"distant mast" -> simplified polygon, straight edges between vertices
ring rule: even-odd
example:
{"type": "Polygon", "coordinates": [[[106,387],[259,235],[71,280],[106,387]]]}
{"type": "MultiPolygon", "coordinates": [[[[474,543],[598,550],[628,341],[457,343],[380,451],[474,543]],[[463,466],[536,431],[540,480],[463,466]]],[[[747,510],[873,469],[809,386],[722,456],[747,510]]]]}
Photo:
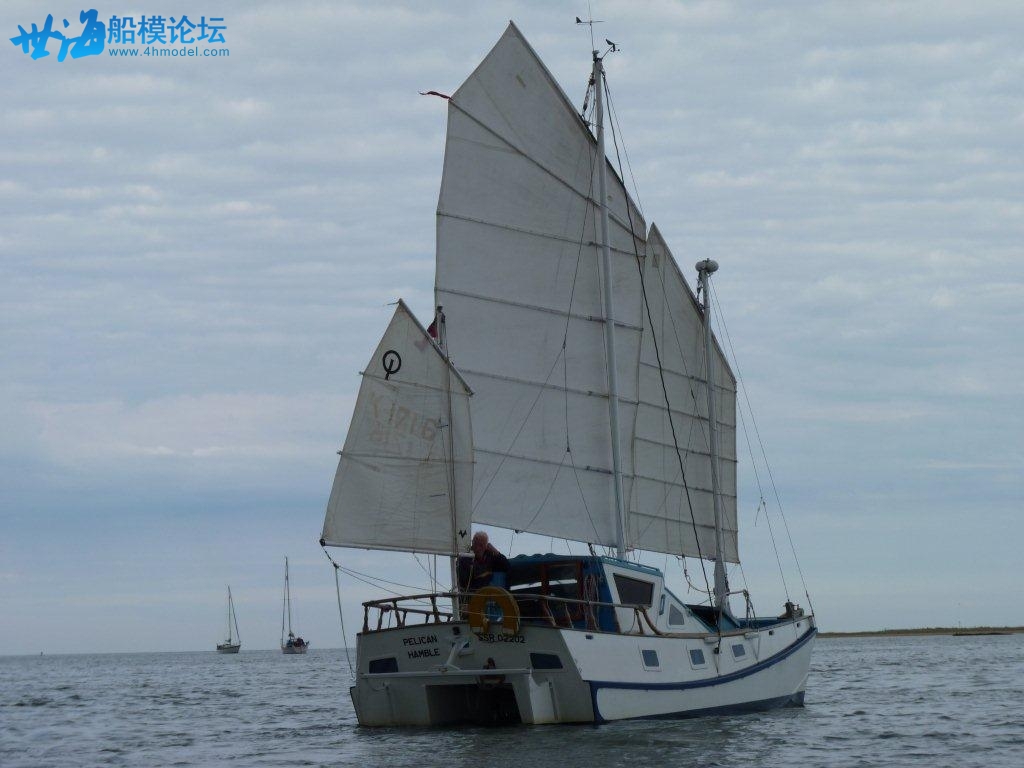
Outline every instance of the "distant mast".
{"type": "Polygon", "coordinates": [[[228,642],[230,645],[238,635],[237,628],[237,620],[234,616],[232,595],[230,586],[228,586],[228,614],[227,618],[228,642]],[[235,633],[233,637],[232,633],[232,623],[233,619],[235,624],[235,633]]]}
{"type": "Polygon", "coordinates": [[[287,628],[289,637],[293,636],[292,627],[292,620],[290,598],[290,587],[288,559],[286,555],[284,606],[282,617],[282,645],[285,641],[285,629],[284,625],[285,621],[285,613],[287,616],[287,628]]]}
{"type": "Polygon", "coordinates": [[[615,527],[617,556],[622,560],[626,556],[624,500],[620,450],[617,370],[615,348],[615,327],[609,237],[609,217],[607,205],[607,167],[603,122],[603,61],[598,51],[593,49],[593,79],[595,91],[595,123],[598,147],[597,156],[600,203],[600,228],[602,255],[601,261],[602,275],[602,291],[604,312],[607,379],[615,509],[615,527]]]}
{"type": "Polygon", "coordinates": [[[711,470],[716,554],[714,573],[714,605],[720,610],[728,612],[728,588],[724,557],[723,515],[721,505],[717,424],[715,406],[713,365],[714,361],[712,332],[710,327],[711,307],[709,284],[710,275],[717,271],[719,265],[714,260],[705,259],[695,265],[698,272],[700,289],[703,296],[703,322],[705,353],[705,365],[711,470]]]}

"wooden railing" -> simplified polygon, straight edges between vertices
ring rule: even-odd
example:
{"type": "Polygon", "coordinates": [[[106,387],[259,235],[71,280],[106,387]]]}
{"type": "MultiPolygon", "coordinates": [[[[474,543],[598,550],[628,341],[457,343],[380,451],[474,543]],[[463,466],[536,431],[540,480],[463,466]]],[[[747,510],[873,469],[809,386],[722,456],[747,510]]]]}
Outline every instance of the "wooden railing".
{"type": "Polygon", "coordinates": [[[452,620],[452,612],[440,610],[437,603],[439,598],[444,599],[451,599],[456,596],[451,593],[427,593],[417,595],[392,597],[363,603],[364,611],[363,632],[370,632],[370,612],[372,608],[377,610],[376,632],[386,628],[383,625],[385,616],[394,616],[397,627],[403,627],[407,625],[409,615],[424,617],[424,624],[436,624],[447,623],[452,620]],[[430,607],[399,605],[407,601],[423,601],[429,600],[430,607]]]}
{"type": "MultiPolygon", "coordinates": [[[[631,610],[635,613],[632,626],[637,628],[636,634],[647,634],[644,630],[645,625],[654,636],[663,634],[652,621],[645,606],[568,598],[532,593],[510,593],[522,609],[525,604],[536,603],[542,613],[536,614],[521,612],[520,619],[531,621],[541,621],[553,627],[572,627],[581,619],[586,619],[586,629],[595,631],[599,630],[596,610],[604,607],[631,610]]],[[[408,625],[410,617],[423,617],[423,625],[450,623],[453,619],[453,612],[438,607],[438,600],[468,600],[472,593],[442,593],[438,592],[386,598],[363,603],[364,611],[363,632],[379,631],[392,628],[390,620],[385,627],[385,618],[393,617],[395,626],[401,628],[408,625]],[[376,611],[375,628],[371,630],[371,611],[376,611]],[[415,602],[420,605],[408,605],[415,602]]]]}

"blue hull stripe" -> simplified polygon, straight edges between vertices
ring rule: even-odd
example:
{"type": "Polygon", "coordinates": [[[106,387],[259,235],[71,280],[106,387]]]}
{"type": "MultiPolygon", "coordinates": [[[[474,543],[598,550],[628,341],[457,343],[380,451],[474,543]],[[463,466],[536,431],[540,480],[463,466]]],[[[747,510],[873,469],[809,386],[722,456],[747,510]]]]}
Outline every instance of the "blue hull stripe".
{"type": "MultiPolygon", "coordinates": [[[[786,707],[796,707],[803,706],[804,700],[804,691],[793,694],[752,702],[748,702],[694,710],[684,710],[677,712],[643,716],[630,719],[644,719],[648,720],[661,719],[682,719],[724,715],[743,714],[786,707]]],[[[598,722],[608,722],[599,717],[598,722]]]]}
{"type": "MultiPolygon", "coordinates": [[[[721,685],[758,673],[784,660],[810,642],[817,633],[817,628],[811,627],[807,632],[791,645],[774,655],[748,668],[726,675],[695,681],[679,683],[645,683],[598,681],[588,681],[591,691],[591,697],[595,720],[604,721],[599,712],[597,697],[598,691],[604,688],[639,690],[686,690],[721,685]]],[[[802,703],[803,697],[802,692],[799,696],[799,701],[794,701],[797,694],[756,702],[733,705],[706,710],[693,711],[693,715],[749,711],[802,703]]],[[[688,712],[684,712],[652,716],[655,717],[674,717],[687,716],[688,712]]]]}

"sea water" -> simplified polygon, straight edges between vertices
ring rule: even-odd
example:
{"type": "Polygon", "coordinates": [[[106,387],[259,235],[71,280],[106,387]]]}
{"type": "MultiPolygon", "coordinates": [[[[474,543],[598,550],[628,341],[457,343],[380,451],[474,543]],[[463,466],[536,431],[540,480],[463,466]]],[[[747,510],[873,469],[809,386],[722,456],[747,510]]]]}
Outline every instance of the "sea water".
{"type": "Polygon", "coordinates": [[[307,656],[285,656],[277,651],[243,651],[235,657],[211,652],[0,657],[0,766],[40,768],[48,766],[400,766],[523,766],[658,768],[673,766],[1003,766],[1024,767],[1024,635],[959,637],[952,636],[818,639],[815,647],[805,707],[756,714],[688,720],[630,721],[593,726],[550,726],[373,729],[358,727],[347,691],[350,679],[344,651],[312,649],[307,656]]]}

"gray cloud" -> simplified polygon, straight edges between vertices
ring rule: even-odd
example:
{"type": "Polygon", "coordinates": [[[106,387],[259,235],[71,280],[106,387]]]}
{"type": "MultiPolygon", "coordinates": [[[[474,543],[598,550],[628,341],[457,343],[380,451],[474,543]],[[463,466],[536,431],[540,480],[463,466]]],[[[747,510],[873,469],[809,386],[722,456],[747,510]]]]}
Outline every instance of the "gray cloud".
{"type": "MultiPolygon", "coordinates": [[[[385,304],[403,295],[423,318],[431,312],[435,209],[443,154],[446,105],[417,91],[454,91],[513,17],[571,97],[580,100],[589,70],[589,39],[571,22],[579,7],[541,3],[294,3],[260,2],[225,10],[231,57],[213,60],[96,59],[33,61],[7,42],[0,125],[0,453],[2,578],[24,590],[14,625],[34,634],[54,622],[41,606],[85,560],[98,574],[75,593],[94,602],[119,577],[117,552],[143,547],[182,583],[175,619],[195,629],[164,644],[155,628],[140,647],[194,647],[208,613],[190,614],[189,596],[203,593],[203,611],[216,612],[232,570],[245,572],[256,596],[276,583],[280,549],[310,561],[307,583],[328,578],[314,543],[359,376],[389,313],[385,304]],[[180,554],[195,545],[209,570],[180,554]],[[43,568],[65,578],[36,583],[43,568]]],[[[935,576],[963,555],[956,588],[984,623],[1007,618],[990,594],[1023,531],[1011,513],[1021,501],[1024,282],[1021,151],[1024,61],[1017,40],[1024,9],[1007,3],[682,3],[603,3],[601,30],[624,46],[608,63],[614,104],[647,218],[657,222],[687,273],[700,257],[720,260],[716,289],[826,629],[947,622],[951,584],[935,576]],[[920,600],[916,618],[870,612],[895,593],[920,600]],[[979,526],[1001,540],[975,544],[979,526]]],[[[742,535],[748,576],[775,579],[763,518],[742,535]]],[[[332,593],[305,608],[317,636],[337,637],[332,593]]],[[[36,3],[14,2],[0,10],[1,29],[43,21],[36,3]]],[[[103,13],[168,12],[162,3],[104,7],[103,13]]],[[[747,471],[741,506],[752,524],[757,492],[747,471]]],[[[119,603],[157,589],[135,563],[124,566],[143,585],[119,603]]],[[[95,603],[99,621],[114,621],[119,606],[95,603]]],[[[346,553],[369,571],[374,555],[346,553]]],[[[412,562],[406,578],[424,580],[412,562]]],[[[780,599],[770,586],[765,609],[780,599]]]]}

